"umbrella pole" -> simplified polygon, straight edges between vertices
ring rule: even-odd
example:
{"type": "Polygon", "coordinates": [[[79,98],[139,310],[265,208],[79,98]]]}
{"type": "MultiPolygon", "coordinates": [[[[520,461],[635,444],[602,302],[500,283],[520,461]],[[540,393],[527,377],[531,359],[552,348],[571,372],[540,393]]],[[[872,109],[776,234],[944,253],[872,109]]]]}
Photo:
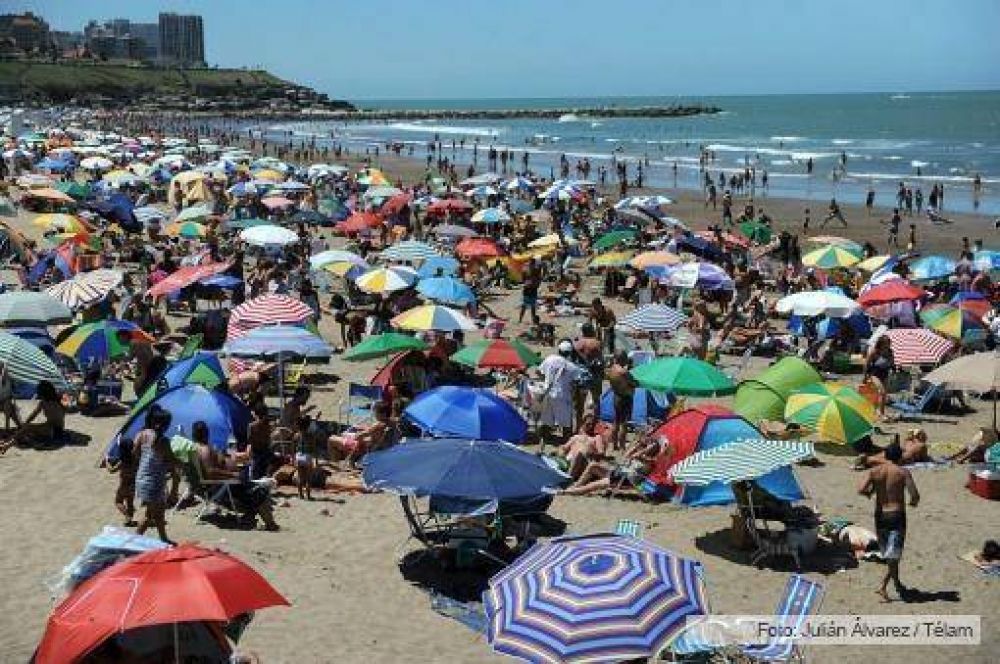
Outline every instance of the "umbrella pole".
{"type": "Polygon", "coordinates": [[[179,634],[178,625],[175,621],[173,624],[174,647],[175,649],[175,664],[180,664],[181,661],[180,656],[180,649],[179,634]]]}

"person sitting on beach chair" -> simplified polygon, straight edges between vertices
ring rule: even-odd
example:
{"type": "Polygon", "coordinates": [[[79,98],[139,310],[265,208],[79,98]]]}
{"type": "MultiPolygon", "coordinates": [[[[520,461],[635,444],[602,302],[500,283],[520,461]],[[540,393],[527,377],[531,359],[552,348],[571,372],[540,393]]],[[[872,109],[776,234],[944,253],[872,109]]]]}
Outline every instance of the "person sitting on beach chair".
{"type": "Polygon", "coordinates": [[[388,438],[389,428],[390,405],[383,401],[375,402],[372,410],[375,420],[369,425],[359,430],[347,432],[342,435],[332,435],[328,440],[329,460],[334,462],[346,459],[352,468],[356,468],[360,458],[369,452],[383,448],[388,438]]]}
{"type": "Polygon", "coordinates": [[[983,463],[985,460],[986,451],[1000,440],[997,432],[991,427],[981,427],[966,447],[947,458],[947,460],[958,464],[971,463],[983,463]]]}

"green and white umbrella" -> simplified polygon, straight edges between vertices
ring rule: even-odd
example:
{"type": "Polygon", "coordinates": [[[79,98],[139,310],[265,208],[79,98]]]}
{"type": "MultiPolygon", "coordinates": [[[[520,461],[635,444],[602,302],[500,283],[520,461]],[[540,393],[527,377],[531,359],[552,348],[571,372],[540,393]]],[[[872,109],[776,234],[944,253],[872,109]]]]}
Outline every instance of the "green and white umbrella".
{"type": "Polygon", "coordinates": [[[409,261],[413,262],[422,261],[432,257],[436,257],[440,255],[434,248],[423,242],[412,240],[408,240],[392,245],[380,253],[383,259],[395,261],[409,261]]]}
{"type": "Polygon", "coordinates": [[[815,456],[812,443],[803,441],[782,441],[749,439],[730,442],[690,456],[670,468],[669,474],[676,483],[698,486],[704,486],[714,482],[731,483],[756,479],[775,470],[815,456]]]}
{"type": "Polygon", "coordinates": [[[0,327],[41,327],[71,322],[73,315],[70,309],[63,303],[48,294],[30,291],[16,291],[0,294],[0,327]]]}
{"type": "Polygon", "coordinates": [[[7,332],[0,332],[0,363],[6,366],[9,376],[18,381],[34,385],[43,380],[49,381],[58,389],[67,389],[64,377],[53,361],[46,356],[43,351],[27,341],[7,332]]]}

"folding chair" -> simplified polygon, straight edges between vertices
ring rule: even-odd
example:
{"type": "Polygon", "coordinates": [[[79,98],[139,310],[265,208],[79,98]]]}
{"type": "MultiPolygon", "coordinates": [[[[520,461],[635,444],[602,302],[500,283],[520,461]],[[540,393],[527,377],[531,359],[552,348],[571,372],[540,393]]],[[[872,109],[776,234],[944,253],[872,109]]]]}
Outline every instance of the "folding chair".
{"type": "Polygon", "coordinates": [[[349,383],[347,399],[341,402],[339,410],[340,420],[346,427],[350,427],[358,423],[370,420],[373,416],[372,410],[374,403],[382,399],[383,390],[381,386],[377,386],[349,383]]]}
{"type": "Polygon", "coordinates": [[[927,413],[932,405],[937,402],[939,410],[941,399],[943,392],[939,385],[930,384],[927,388],[920,396],[910,400],[890,401],[888,404],[889,407],[900,412],[900,418],[919,419],[927,413]]]}
{"type": "MultiPolygon", "coordinates": [[[[790,633],[799,633],[804,622],[818,611],[824,595],[824,586],[797,573],[789,578],[775,611],[775,615],[778,619],[780,626],[788,626],[790,633]]],[[[803,653],[797,644],[778,635],[762,645],[746,645],[740,647],[742,654],[753,661],[764,662],[788,662],[794,660],[804,662],[803,653]]],[[[782,632],[786,630],[775,630],[782,632]]]]}
{"type": "Polygon", "coordinates": [[[202,500],[202,505],[195,517],[195,523],[201,523],[203,518],[210,509],[215,508],[230,513],[236,514],[238,512],[232,491],[232,487],[241,485],[241,481],[237,478],[227,479],[209,479],[204,476],[200,463],[195,459],[191,464],[197,484],[195,491],[202,500]]]}
{"type": "Polygon", "coordinates": [[[285,368],[284,379],[284,391],[286,395],[290,395],[302,384],[306,369],[307,363],[304,361],[300,364],[285,368]]]}

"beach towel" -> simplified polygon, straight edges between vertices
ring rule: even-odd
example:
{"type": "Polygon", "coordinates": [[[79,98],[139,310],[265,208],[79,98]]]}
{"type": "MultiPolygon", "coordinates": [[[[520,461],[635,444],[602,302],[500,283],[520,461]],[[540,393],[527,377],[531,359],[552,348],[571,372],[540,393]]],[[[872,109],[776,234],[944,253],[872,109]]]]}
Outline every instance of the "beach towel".
{"type": "Polygon", "coordinates": [[[905,465],[904,467],[910,470],[939,470],[951,467],[953,465],[952,462],[945,459],[931,459],[930,461],[918,462],[905,465]]]}
{"type": "Polygon", "coordinates": [[[443,616],[457,621],[477,634],[485,634],[487,627],[487,618],[482,603],[478,602],[462,602],[451,598],[439,593],[431,591],[431,609],[443,616]]]}

